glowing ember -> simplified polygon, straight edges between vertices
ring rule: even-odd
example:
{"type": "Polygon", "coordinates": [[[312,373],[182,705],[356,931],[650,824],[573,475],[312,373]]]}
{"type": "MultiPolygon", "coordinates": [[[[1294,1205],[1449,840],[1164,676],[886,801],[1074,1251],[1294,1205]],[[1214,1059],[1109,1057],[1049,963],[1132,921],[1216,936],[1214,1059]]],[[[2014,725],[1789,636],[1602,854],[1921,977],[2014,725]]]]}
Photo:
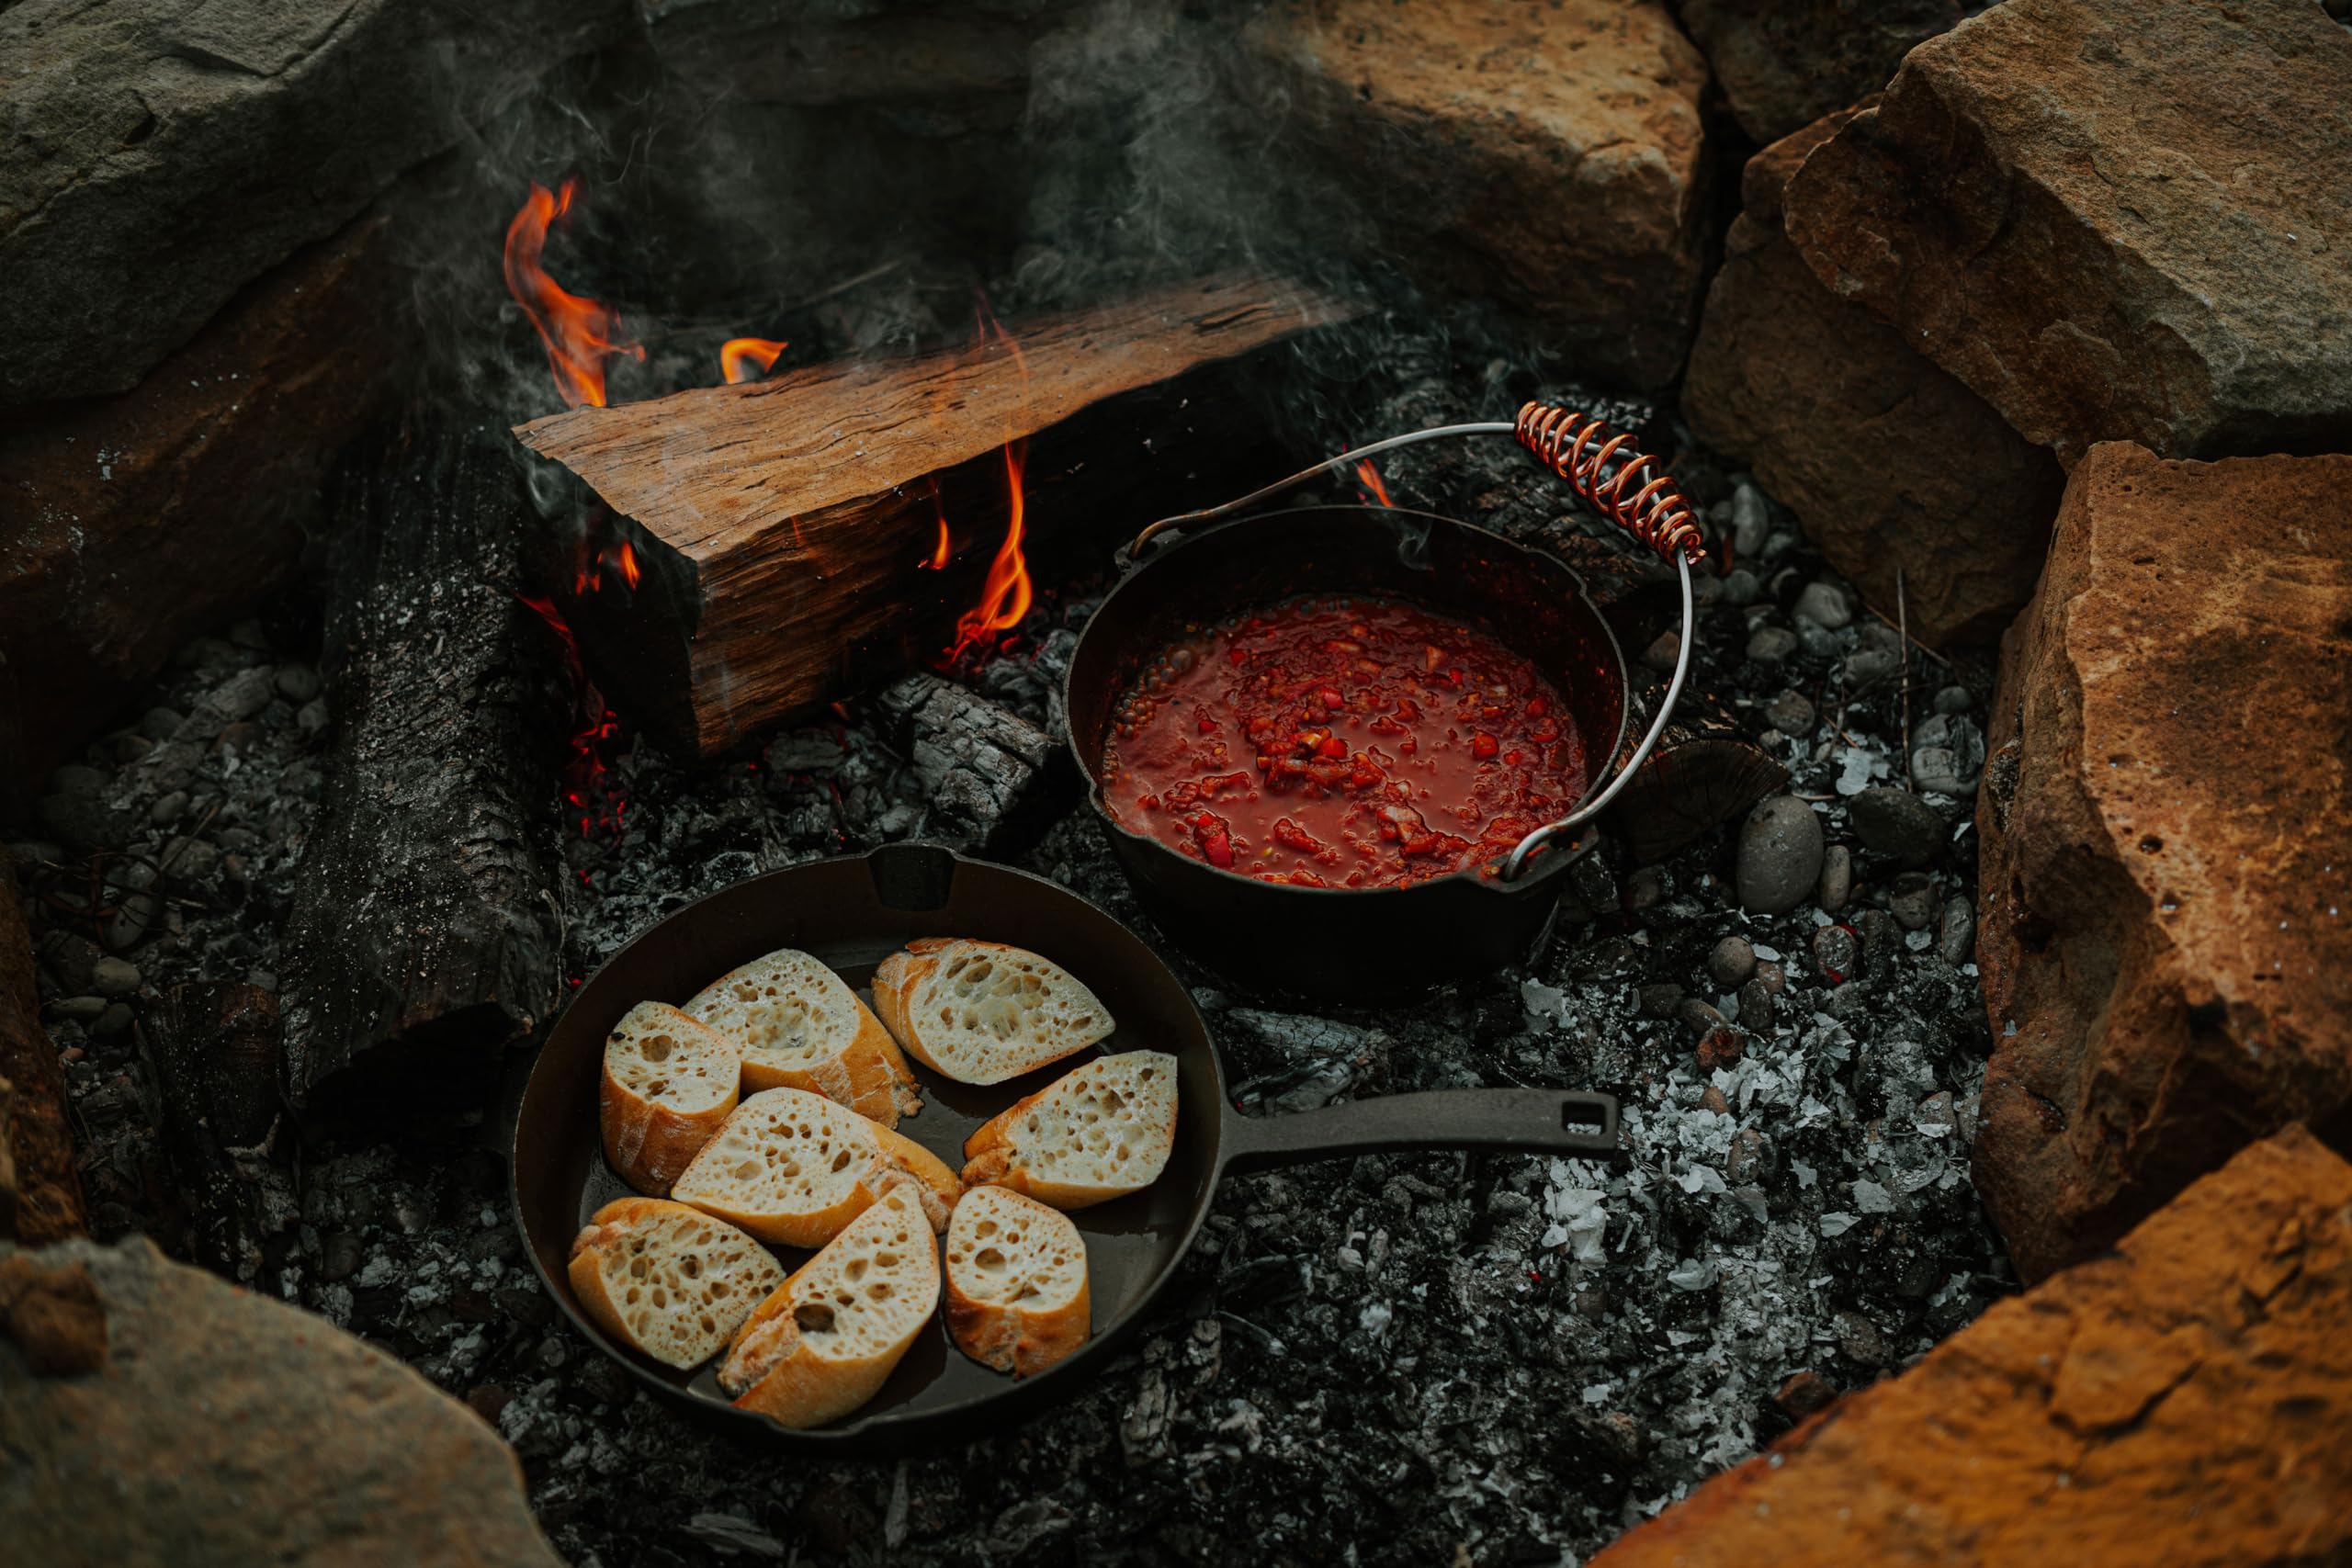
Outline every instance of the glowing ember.
{"type": "Polygon", "coordinates": [[[1379,506],[1387,507],[1393,504],[1381,476],[1370,459],[1363,459],[1356,464],[1355,471],[1360,482],[1369,490],[1371,496],[1379,506]]]}
{"type": "Polygon", "coordinates": [[[951,660],[987,641],[992,636],[1018,626],[1027,613],[1033,599],[1033,587],[1023,552],[1025,504],[1022,473],[1026,443],[1012,442],[1004,446],[1010,504],[1006,536],[991,564],[978,604],[960,618],[949,657],[951,660]]]}
{"type": "Polygon", "coordinates": [[[560,772],[560,787],[569,815],[575,815],[577,830],[583,839],[598,828],[618,836],[628,802],[618,788],[605,754],[606,747],[620,732],[619,719],[587,678],[576,637],[551,601],[517,594],[517,598],[543,619],[560,638],[574,699],[575,728],[568,742],[568,754],[560,772]]]}
{"type": "Polygon", "coordinates": [[[532,321],[546,348],[559,392],[568,407],[605,406],[605,362],[616,354],[644,360],[644,346],[622,336],[618,313],[605,305],[565,290],[542,268],[541,258],[550,224],[569,211],[580,182],[568,178],[557,194],[534,182],[526,203],[512,220],[505,240],[503,271],[509,291],[532,321]]]}
{"type": "Polygon", "coordinates": [[[720,362],[725,381],[729,384],[738,384],[752,380],[768,370],[788,344],[786,341],[745,337],[731,339],[723,344],[720,351],[720,362]]]}
{"type": "Polygon", "coordinates": [[[625,538],[619,542],[617,553],[617,564],[627,584],[633,590],[638,586],[641,579],[641,570],[631,543],[625,538]]]}

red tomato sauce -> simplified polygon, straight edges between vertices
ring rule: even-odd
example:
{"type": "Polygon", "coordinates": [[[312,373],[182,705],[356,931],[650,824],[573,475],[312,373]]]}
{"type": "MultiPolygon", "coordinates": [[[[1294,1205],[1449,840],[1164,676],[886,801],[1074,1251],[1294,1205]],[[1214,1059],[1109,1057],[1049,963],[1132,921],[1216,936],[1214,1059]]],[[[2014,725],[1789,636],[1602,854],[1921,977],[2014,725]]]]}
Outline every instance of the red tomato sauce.
{"type": "Polygon", "coordinates": [[[1586,750],[1557,691],[1524,659],[1483,631],[1404,603],[1363,597],[1294,600],[1232,618],[1168,647],[1117,705],[1103,761],[1104,795],[1118,821],[1212,865],[1264,880],[1312,886],[1363,888],[1405,886],[1496,860],[1532,829],[1564,815],[1585,791],[1586,750]]]}

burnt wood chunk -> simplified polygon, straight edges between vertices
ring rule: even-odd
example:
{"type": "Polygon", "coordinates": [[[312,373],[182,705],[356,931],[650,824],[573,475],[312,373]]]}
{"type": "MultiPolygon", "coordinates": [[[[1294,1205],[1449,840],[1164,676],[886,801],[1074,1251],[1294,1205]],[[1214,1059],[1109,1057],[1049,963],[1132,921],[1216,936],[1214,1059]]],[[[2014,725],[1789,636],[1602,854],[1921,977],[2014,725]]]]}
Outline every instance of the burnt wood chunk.
{"type": "Polygon", "coordinates": [[[39,998],[32,950],[11,859],[0,853],[0,1235],[34,1246],[86,1233],[85,1208],[68,1121],[62,1076],[54,1047],[39,1021],[39,998]]]}
{"type": "Polygon", "coordinates": [[[327,610],[325,671],[334,723],[332,770],[287,932],[287,1078],[289,1100],[308,1111],[332,1082],[352,1096],[374,1085],[459,1102],[488,1090],[501,1045],[528,1032],[556,1004],[558,966],[556,779],[571,704],[556,636],[523,598],[528,536],[539,526],[503,433],[486,425],[423,424],[405,430],[384,450],[362,450],[339,478],[334,508],[341,546],[327,610]]]}
{"type": "Polygon", "coordinates": [[[613,572],[592,572],[563,611],[582,639],[598,682],[635,718],[709,756],[764,724],[803,711],[947,647],[959,615],[976,604],[1008,529],[1008,441],[1023,441],[1024,526],[1030,548],[1081,524],[1106,547],[1158,515],[1219,500],[1280,473],[1283,458],[1227,365],[1303,330],[1343,319],[1347,309],[1298,286],[1257,276],[1227,276],[1012,329],[1011,338],[891,360],[820,365],[751,384],[703,389],[616,408],[581,408],[519,427],[525,445],[567,468],[621,518],[644,576],[632,590],[613,572]],[[945,521],[954,550],[943,570],[922,570],[945,521]]]}
{"type": "Polygon", "coordinates": [[[142,1045],[160,1099],[162,1141],[187,1213],[189,1250],[198,1260],[224,1276],[249,1281],[257,1276],[264,1242],[297,1212],[289,1180],[273,1156],[282,1111],[280,1083],[281,1020],[277,999],[266,990],[244,984],[199,982],[175,986],[141,1022],[142,1045]]]}
{"type": "Polygon", "coordinates": [[[916,673],[880,693],[878,701],[922,786],[927,811],[920,834],[962,850],[1003,847],[1049,796],[1032,788],[1054,749],[1052,738],[1016,713],[956,682],[930,673],[916,673]]]}
{"type": "MultiPolygon", "coordinates": [[[[1714,698],[1686,687],[1658,742],[1635,776],[1602,816],[1602,826],[1620,840],[1633,864],[1651,864],[1679,852],[1724,821],[1742,816],[1759,799],[1784,787],[1790,775],[1785,768],[1742,731],[1734,717],[1714,698]]],[[[1655,716],[1655,705],[1637,703],[1631,724],[1645,727],[1655,716]]]]}

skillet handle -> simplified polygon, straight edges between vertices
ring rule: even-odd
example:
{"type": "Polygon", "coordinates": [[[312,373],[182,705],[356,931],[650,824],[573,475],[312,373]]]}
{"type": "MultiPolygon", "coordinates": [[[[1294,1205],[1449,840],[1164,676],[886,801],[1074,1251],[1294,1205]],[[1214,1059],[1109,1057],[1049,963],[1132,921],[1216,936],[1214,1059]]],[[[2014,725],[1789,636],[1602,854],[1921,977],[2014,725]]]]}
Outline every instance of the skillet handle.
{"type": "Polygon", "coordinates": [[[1227,1170],[1260,1169],[1317,1159],[1370,1154],[1453,1148],[1509,1150],[1589,1158],[1619,1156],[1619,1101],[1607,1093],[1548,1089],[1441,1089],[1359,1100],[1304,1113],[1251,1117],[1227,1111],[1222,1129],[1222,1162],[1227,1170]]]}

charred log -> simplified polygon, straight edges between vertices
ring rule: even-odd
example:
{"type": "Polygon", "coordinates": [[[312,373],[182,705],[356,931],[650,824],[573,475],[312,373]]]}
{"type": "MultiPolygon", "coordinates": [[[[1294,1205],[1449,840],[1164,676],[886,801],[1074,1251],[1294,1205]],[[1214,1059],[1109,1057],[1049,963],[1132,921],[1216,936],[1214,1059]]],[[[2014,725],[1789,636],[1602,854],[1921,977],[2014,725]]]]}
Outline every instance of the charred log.
{"type": "Polygon", "coordinates": [[[0,854],[0,1235],[34,1246],[86,1232],[83,1197],[67,1117],[64,1086],[56,1053],[39,1020],[39,995],[30,941],[10,858],[0,854]]]}
{"type": "Polygon", "coordinates": [[[296,1211],[290,1182],[276,1156],[283,1109],[280,1091],[281,1019],[277,998],[255,987],[232,983],[196,983],[175,986],[141,1022],[141,1041],[160,1101],[162,1143],[187,1210],[188,1249],[200,1262],[229,1278],[251,1280],[258,1272],[266,1240],[291,1222],[296,1211]]]}
{"type": "MultiPolygon", "coordinates": [[[[1631,783],[1603,815],[1602,826],[1619,840],[1631,864],[1653,864],[1688,846],[1721,824],[1746,812],[1758,800],[1786,786],[1788,770],[1743,732],[1728,710],[1709,694],[1686,688],[1658,743],[1631,783]]],[[[1631,723],[1645,728],[1655,716],[1658,688],[1634,696],[1631,723]]]]}
{"type": "Polygon", "coordinates": [[[1070,790],[1056,790],[1048,774],[1057,750],[1053,739],[1017,714],[957,682],[920,672],[886,688],[876,700],[893,742],[904,748],[928,806],[920,836],[963,849],[982,848],[1001,855],[1039,836],[1058,810],[1069,804],[1070,790]]]}
{"type": "Polygon", "coordinates": [[[335,719],[332,771],[287,933],[288,1097],[300,1110],[382,1087],[458,1102],[477,1099],[494,1082],[499,1046],[526,1034],[555,1006],[558,967],[556,779],[570,703],[556,636],[524,599],[526,543],[537,524],[504,434],[492,426],[416,425],[345,467],[334,498],[340,549],[327,610],[326,686],[335,719]]]}
{"type": "Polygon", "coordinates": [[[623,535],[591,547],[563,613],[582,637],[595,679],[635,718],[709,756],[758,728],[901,671],[946,646],[994,566],[1011,513],[1007,442],[1022,442],[1023,520],[1032,559],[1059,534],[1088,534],[1102,553],[1155,516],[1221,500],[1279,473],[1288,460],[1238,389],[1235,363],[1301,331],[1345,318],[1347,308],[1295,286],[1260,276],[1228,276],[1017,328],[1017,340],[876,363],[815,366],[748,385],[703,389],[618,408],[579,408],[520,428],[530,448],[565,466],[617,515],[623,535]],[[930,564],[944,525],[952,544],[944,563],[930,564]],[[631,553],[620,576],[603,569],[627,543],[631,553]]]}

